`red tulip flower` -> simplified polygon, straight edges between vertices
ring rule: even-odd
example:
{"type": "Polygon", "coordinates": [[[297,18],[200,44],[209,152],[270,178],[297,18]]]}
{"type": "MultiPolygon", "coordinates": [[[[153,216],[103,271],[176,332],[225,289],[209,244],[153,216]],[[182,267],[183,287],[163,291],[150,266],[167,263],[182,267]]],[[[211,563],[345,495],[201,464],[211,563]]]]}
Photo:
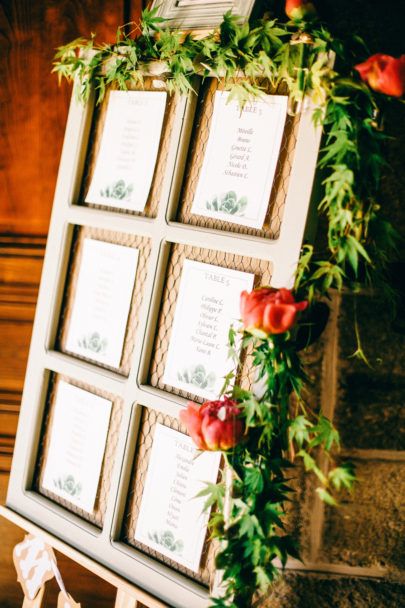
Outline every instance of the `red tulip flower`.
{"type": "Polygon", "coordinates": [[[359,73],[363,81],[367,82],[370,87],[374,90],[391,96],[400,97],[405,93],[405,54],[399,58],[395,58],[384,54],[375,54],[369,58],[366,62],[356,65],[355,68],[359,73]]]}
{"type": "Polygon", "coordinates": [[[297,311],[304,310],[307,305],[307,301],[296,302],[292,294],[288,289],[282,288],[278,290],[273,288],[258,288],[249,293],[246,291],[241,292],[240,305],[241,316],[244,325],[247,331],[259,330],[268,335],[284,333],[296,322],[297,311]]]}
{"type": "Polygon", "coordinates": [[[220,400],[204,402],[201,406],[193,402],[188,402],[187,409],[180,412],[180,420],[187,428],[187,430],[197,447],[202,450],[208,450],[215,451],[219,450],[226,451],[238,444],[242,438],[244,430],[244,426],[242,420],[237,417],[241,411],[236,402],[225,396],[220,400]]]}
{"type": "Polygon", "coordinates": [[[316,15],[316,9],[312,2],[305,0],[286,0],[285,11],[287,15],[290,19],[303,19],[316,15]]]}

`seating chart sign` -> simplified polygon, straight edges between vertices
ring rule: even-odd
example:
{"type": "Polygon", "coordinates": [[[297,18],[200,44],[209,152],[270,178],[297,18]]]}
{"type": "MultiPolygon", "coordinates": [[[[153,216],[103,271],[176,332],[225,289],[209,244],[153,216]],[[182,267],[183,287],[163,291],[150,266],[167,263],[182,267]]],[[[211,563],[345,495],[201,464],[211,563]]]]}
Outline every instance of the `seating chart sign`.
{"type": "Polygon", "coordinates": [[[156,427],[140,510],[135,533],[135,539],[196,572],[198,571],[205,538],[208,513],[202,514],[205,497],[195,497],[205,486],[204,482],[216,483],[221,452],[203,452],[197,456],[197,449],[189,436],[157,423],[156,427]]]}
{"type": "Polygon", "coordinates": [[[66,342],[66,350],[113,367],[119,367],[121,359],[139,255],[139,251],[134,248],[86,238],[83,242],[83,250],[81,263],[66,342]]]}
{"type": "Polygon", "coordinates": [[[148,198],[159,147],[167,96],[166,92],[132,91],[111,91],[106,116],[106,120],[94,173],[85,202],[135,211],[143,211],[148,198]]]}
{"type": "Polygon", "coordinates": [[[46,459],[42,484],[44,488],[90,513],[93,511],[98,487],[112,407],[111,401],[62,381],[58,385],[54,405],[54,409],[49,448],[46,459]]]}
{"type": "Polygon", "coordinates": [[[217,399],[224,382],[224,378],[230,370],[227,341],[230,325],[240,317],[239,307],[240,293],[245,289],[249,291],[253,288],[254,278],[252,274],[206,264],[185,259],[183,268],[163,379],[166,384],[208,399],[217,399]]]}
{"type": "Polygon", "coordinates": [[[258,229],[262,228],[265,219],[276,169],[286,119],[288,98],[284,96],[263,95],[261,98],[246,104],[242,111],[237,100],[229,100],[229,92],[217,91],[215,95],[213,115],[206,151],[191,211],[193,213],[258,229]]]}

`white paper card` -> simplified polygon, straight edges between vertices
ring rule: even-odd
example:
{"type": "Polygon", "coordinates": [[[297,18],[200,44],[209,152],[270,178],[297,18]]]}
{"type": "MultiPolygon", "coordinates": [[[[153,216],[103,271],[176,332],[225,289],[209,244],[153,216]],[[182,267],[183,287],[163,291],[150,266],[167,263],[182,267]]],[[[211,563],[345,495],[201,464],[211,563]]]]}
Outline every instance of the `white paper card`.
{"type": "Polygon", "coordinates": [[[107,108],[105,124],[94,173],[85,202],[142,212],[147,202],[157,157],[165,109],[167,92],[131,91],[111,91],[107,108]]]}
{"type": "Polygon", "coordinates": [[[266,95],[245,105],[242,111],[237,100],[232,100],[228,103],[229,92],[216,91],[212,121],[202,168],[191,211],[193,213],[259,229],[263,227],[280,150],[287,110],[288,97],[266,95]]]}
{"type": "Polygon", "coordinates": [[[156,427],[140,510],[135,533],[135,539],[194,571],[198,572],[206,531],[209,513],[202,514],[205,497],[195,497],[205,487],[204,482],[216,483],[220,459],[220,452],[204,452],[195,458],[197,450],[190,437],[157,423],[156,427]]]}
{"type": "Polygon", "coordinates": [[[207,399],[217,399],[225,378],[231,367],[228,357],[228,334],[231,323],[237,320],[240,316],[239,308],[240,294],[245,289],[249,291],[253,288],[254,278],[252,274],[188,260],[184,260],[174,319],[163,378],[164,383],[207,399]]]}
{"type": "Polygon", "coordinates": [[[119,367],[121,359],[139,255],[139,250],[132,248],[86,238],[83,242],[83,250],[77,285],[66,342],[66,350],[113,367],[119,367]]]}
{"type": "Polygon", "coordinates": [[[108,429],[112,406],[111,401],[60,380],[57,387],[49,448],[46,461],[42,486],[55,494],[90,513],[93,511],[105,449],[108,429]]]}

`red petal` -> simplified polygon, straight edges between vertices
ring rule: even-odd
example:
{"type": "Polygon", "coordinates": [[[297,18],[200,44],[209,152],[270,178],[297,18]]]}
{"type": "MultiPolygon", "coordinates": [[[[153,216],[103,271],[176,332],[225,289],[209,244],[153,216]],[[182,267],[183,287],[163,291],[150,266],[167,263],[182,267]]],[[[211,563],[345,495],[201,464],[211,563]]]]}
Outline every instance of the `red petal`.
{"type": "Polygon", "coordinates": [[[400,97],[404,94],[405,88],[405,54],[397,59],[388,55],[379,53],[372,56],[366,61],[354,67],[359,73],[363,81],[366,81],[372,89],[393,96],[400,97]]]}
{"type": "Polygon", "coordinates": [[[277,294],[276,301],[278,303],[283,303],[290,304],[295,303],[295,301],[291,291],[285,288],[280,288],[277,294]]]}
{"type": "Polygon", "coordinates": [[[211,418],[210,420],[204,420],[202,427],[203,436],[208,449],[213,451],[222,450],[226,451],[239,443],[243,435],[243,425],[241,420],[235,418],[231,421],[223,422],[211,418]]]}
{"type": "Polygon", "coordinates": [[[245,290],[241,292],[240,297],[240,310],[241,318],[243,318],[246,305],[246,301],[248,294],[249,293],[245,290]]]}
{"type": "Polygon", "coordinates": [[[225,425],[221,421],[210,418],[211,419],[206,418],[203,422],[202,429],[204,440],[209,450],[215,451],[220,449],[221,438],[223,437],[224,430],[223,426],[225,425]]]}
{"type": "Polygon", "coordinates": [[[404,94],[405,84],[405,56],[399,59],[390,58],[385,67],[380,73],[378,82],[379,86],[379,90],[383,93],[394,96],[400,97],[404,94]]]}
{"type": "Polygon", "coordinates": [[[296,310],[294,305],[284,304],[272,304],[266,308],[264,316],[264,325],[265,331],[275,334],[287,332],[286,331],[294,324],[296,316],[296,310]]]}
{"type": "Polygon", "coordinates": [[[201,426],[202,422],[200,414],[200,406],[193,402],[189,402],[186,410],[181,410],[179,416],[180,420],[186,427],[189,434],[194,442],[198,448],[203,450],[207,449],[201,430],[201,426]]]}

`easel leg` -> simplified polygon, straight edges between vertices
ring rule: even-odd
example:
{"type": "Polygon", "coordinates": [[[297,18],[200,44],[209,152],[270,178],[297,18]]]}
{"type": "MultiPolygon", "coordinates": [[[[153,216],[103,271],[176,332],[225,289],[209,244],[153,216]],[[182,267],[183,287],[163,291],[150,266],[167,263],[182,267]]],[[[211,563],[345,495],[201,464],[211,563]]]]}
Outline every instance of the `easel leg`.
{"type": "Polygon", "coordinates": [[[117,592],[114,608],[137,608],[138,604],[137,599],[132,596],[128,595],[127,593],[123,591],[118,589],[117,592]]]}
{"type": "Polygon", "coordinates": [[[38,592],[35,598],[31,600],[26,597],[24,597],[24,602],[23,600],[22,608],[41,608],[44,594],[45,590],[45,585],[43,585],[38,592]]]}

